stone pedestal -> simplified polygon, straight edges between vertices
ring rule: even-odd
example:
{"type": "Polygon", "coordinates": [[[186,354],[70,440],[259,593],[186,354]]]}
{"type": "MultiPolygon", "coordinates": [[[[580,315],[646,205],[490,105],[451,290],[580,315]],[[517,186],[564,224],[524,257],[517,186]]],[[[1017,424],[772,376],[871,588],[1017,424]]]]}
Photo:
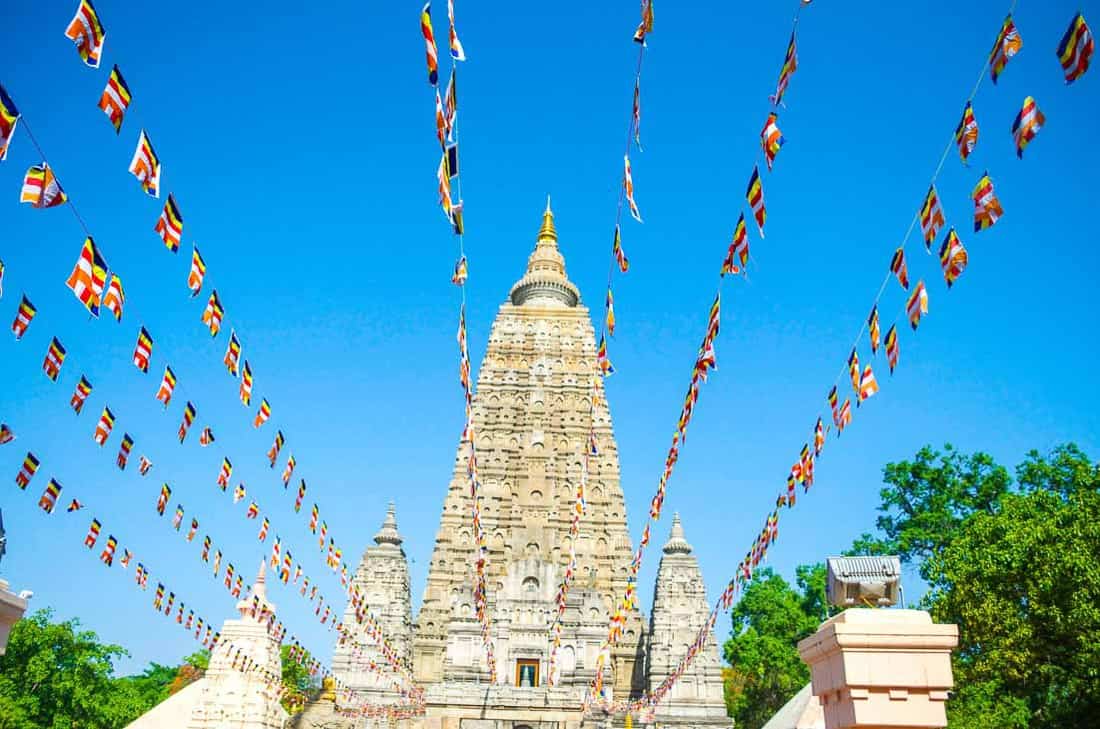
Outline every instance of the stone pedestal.
{"type": "Polygon", "coordinates": [[[0,655],[5,655],[6,647],[11,629],[15,623],[23,617],[28,605],[27,601],[9,590],[9,584],[4,580],[0,578],[0,655]]]}
{"type": "Polygon", "coordinates": [[[953,682],[949,654],[958,642],[958,626],[934,624],[926,611],[852,608],[826,621],[816,633],[800,642],[798,648],[803,661],[811,668],[813,693],[823,704],[827,729],[906,727],[931,729],[947,726],[945,704],[953,682]]]}

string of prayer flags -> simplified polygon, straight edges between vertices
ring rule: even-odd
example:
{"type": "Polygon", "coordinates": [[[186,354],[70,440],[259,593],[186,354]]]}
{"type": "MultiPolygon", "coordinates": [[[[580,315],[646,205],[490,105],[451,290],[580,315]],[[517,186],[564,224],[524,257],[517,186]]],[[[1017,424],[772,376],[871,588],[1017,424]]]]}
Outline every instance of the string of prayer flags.
{"type": "Polygon", "coordinates": [[[992,181],[986,171],[973,190],[971,196],[974,202],[974,231],[979,232],[993,226],[1004,212],[995,194],[992,181]]]}
{"type": "Polygon", "coordinates": [[[244,362],[241,374],[241,383],[239,389],[239,396],[242,403],[247,406],[251,403],[251,394],[253,382],[253,375],[247,358],[244,362]]]}
{"type": "Polygon", "coordinates": [[[0,445],[15,441],[15,435],[9,426],[5,423],[0,423],[0,445]]]}
{"type": "Polygon", "coordinates": [[[1071,22],[1066,32],[1060,42],[1056,52],[1064,72],[1067,85],[1079,78],[1088,70],[1091,58],[1094,52],[1094,40],[1090,30],[1085,21],[1082,14],[1078,12],[1071,22]]]}
{"type": "Polygon", "coordinates": [[[633,36],[633,41],[644,46],[646,45],[646,36],[653,31],[654,21],[654,16],[652,0],[642,0],[641,5],[641,19],[637,27],[633,36]]]}
{"type": "Polygon", "coordinates": [[[49,346],[43,365],[44,372],[51,381],[57,382],[66,354],[66,350],[57,338],[53,337],[49,346]]]}
{"type": "Polygon", "coordinates": [[[173,253],[177,253],[182,237],[183,219],[173,194],[169,193],[161,214],[153,230],[158,234],[169,250],[173,253]]]}
{"type": "Polygon", "coordinates": [[[156,509],[159,515],[163,516],[168,502],[170,498],[172,491],[168,484],[164,482],[156,503],[156,509]]]}
{"type": "Polygon", "coordinates": [[[940,260],[946,283],[949,289],[966,268],[968,261],[967,252],[953,227],[951,228],[945,238],[939,252],[940,260]]]}
{"type": "Polygon", "coordinates": [[[1014,120],[1012,127],[1012,132],[1018,158],[1022,159],[1024,150],[1035,137],[1045,123],[1045,116],[1038,107],[1035,99],[1031,96],[1027,96],[1024,100],[1021,108],[1014,120]]]}
{"type": "Polygon", "coordinates": [[[16,341],[20,340],[26,332],[30,324],[38,311],[24,293],[11,327],[13,333],[16,341]]]}
{"type": "Polygon", "coordinates": [[[973,110],[972,105],[969,100],[964,109],[963,115],[955,131],[955,142],[958,147],[960,156],[965,165],[970,155],[975,148],[978,140],[979,128],[973,110]]]}
{"type": "Polygon", "coordinates": [[[166,365],[162,380],[155,397],[159,401],[167,408],[171,400],[176,384],[176,377],[170,366],[166,365]]]}
{"type": "Polygon", "coordinates": [[[160,184],[161,164],[144,129],[140,133],[138,144],[129,167],[129,172],[138,180],[146,194],[155,198],[159,198],[160,184]]]}
{"type": "Polygon", "coordinates": [[[119,135],[125,112],[132,101],[132,95],[117,65],[114,65],[98,104],[99,108],[106,114],[115,130],[119,135]]]}
{"type": "Polygon", "coordinates": [[[271,415],[271,408],[266,398],[262,400],[254,420],[254,428],[260,428],[263,424],[267,422],[271,415]]]}
{"type": "Polygon", "coordinates": [[[621,242],[620,224],[615,225],[613,240],[613,254],[617,264],[621,273],[627,273],[629,269],[629,261],[623,249],[621,242]]]}
{"type": "Polygon", "coordinates": [[[103,299],[103,306],[114,315],[116,322],[121,322],[125,298],[120,278],[117,274],[112,273],[110,277],[110,281],[103,299]]]}
{"type": "Polygon", "coordinates": [[[0,162],[5,159],[20,116],[18,109],[4,87],[0,83],[0,162]]]}
{"type": "Polygon", "coordinates": [[[426,58],[429,83],[434,86],[438,83],[438,53],[431,22],[430,5],[430,0],[423,7],[420,19],[421,29],[426,45],[426,58]]]}
{"type": "Polygon", "coordinates": [[[189,400],[185,407],[181,423],[178,432],[179,441],[182,445],[184,441],[197,413],[195,406],[189,400]]]}
{"type": "Polygon", "coordinates": [[[226,352],[223,361],[229,373],[234,377],[238,377],[239,367],[238,365],[241,352],[241,345],[239,340],[236,335],[234,330],[231,330],[226,352]]]}
{"type": "Polygon", "coordinates": [[[67,280],[66,284],[81,303],[93,317],[98,317],[99,308],[107,276],[107,265],[93,239],[89,236],[83,245],[80,254],[72,272],[67,280]]]}
{"type": "Polygon", "coordinates": [[[1022,47],[1022,40],[1016,28],[1011,13],[1006,18],[992,48],[989,59],[989,63],[992,82],[996,84],[1000,75],[1006,66],[1010,58],[1017,54],[1022,47]]]}
{"type": "Polygon", "coordinates": [[[149,368],[149,361],[151,357],[153,348],[153,341],[150,335],[144,327],[141,327],[139,333],[133,356],[133,363],[142,373],[147,373],[149,368]]]}
{"type": "Polygon", "coordinates": [[[81,0],[76,12],[65,32],[65,36],[74,42],[78,54],[87,67],[98,68],[105,38],[105,31],[90,0],[81,0]]]}
{"type": "Polygon", "coordinates": [[[634,187],[632,177],[630,160],[628,155],[624,155],[624,172],[623,185],[626,198],[629,208],[631,216],[640,223],[643,222],[640,213],[639,209],[634,199],[634,187]]]}
{"type": "Polygon", "coordinates": [[[124,433],[119,452],[116,461],[117,465],[120,470],[125,470],[134,442],[133,438],[128,433],[124,433]]]}
{"type": "Polygon", "coordinates": [[[871,313],[868,318],[868,328],[870,340],[870,345],[872,350],[872,354],[876,354],[880,345],[880,328],[877,304],[872,307],[871,313]]]}
{"type": "Polygon", "coordinates": [[[110,408],[105,406],[94,431],[93,440],[101,447],[105,444],[113,428],[115,417],[110,408]]]}
{"type": "Polygon", "coordinates": [[[782,99],[793,75],[797,68],[796,30],[792,30],[785,56],[781,69],[775,93],[769,99],[774,106],[782,106],[782,99]]]}
{"type": "Polygon", "coordinates": [[[752,210],[752,217],[756,218],[757,226],[760,230],[760,238],[763,238],[763,224],[768,218],[768,211],[763,204],[763,185],[760,180],[760,168],[756,165],[752,165],[752,173],[749,177],[749,184],[745,191],[745,199],[748,200],[749,206],[752,210]]]}
{"type": "Polygon", "coordinates": [[[267,453],[270,465],[270,468],[274,468],[277,459],[285,440],[281,430],[277,430],[272,447],[267,453]]]}
{"type": "Polygon", "coordinates": [[[461,43],[457,35],[455,28],[454,5],[454,0],[448,0],[449,38],[449,43],[450,53],[453,59],[457,61],[465,61],[466,57],[461,43]]]}
{"type": "Polygon", "coordinates": [[[59,206],[68,201],[67,195],[61,187],[48,163],[43,162],[39,165],[32,165],[26,173],[21,191],[20,202],[29,204],[34,208],[41,209],[59,206]]]}
{"type": "Polygon", "coordinates": [[[206,270],[206,265],[196,245],[194,245],[191,266],[188,276],[187,284],[193,298],[200,294],[206,270]]]}
{"type": "Polygon", "coordinates": [[[15,482],[20,489],[26,489],[36,472],[40,464],[39,459],[29,450],[15,479],[15,482]]]}
{"type": "Polygon", "coordinates": [[[216,288],[212,292],[205,309],[201,317],[202,322],[207,325],[212,337],[216,336],[220,330],[221,323],[224,315],[224,309],[221,303],[216,288]]]}
{"type": "Polygon", "coordinates": [[[143,476],[147,475],[153,464],[146,456],[142,455],[139,458],[139,474],[143,476]]]}
{"type": "Polygon", "coordinates": [[[944,214],[934,185],[932,183],[920,210],[920,224],[926,247],[929,251],[939,231],[945,224],[944,214]]]}
{"type": "Polygon", "coordinates": [[[607,352],[606,341],[602,335],[596,353],[598,366],[602,376],[607,377],[613,374],[615,370],[608,356],[607,352]]]}
{"type": "Polygon", "coordinates": [[[916,331],[922,316],[928,313],[928,295],[923,281],[919,281],[916,285],[913,292],[908,299],[906,307],[908,319],[913,330],[916,331]]]}
{"type": "Polygon", "coordinates": [[[761,142],[768,170],[772,170],[775,158],[778,152],[785,142],[785,139],[782,134],[777,125],[777,115],[773,110],[768,116],[765,124],[761,132],[761,142]]]}
{"type": "Polygon", "coordinates": [[[38,503],[39,507],[48,514],[52,513],[55,507],[60,494],[63,488],[59,482],[55,479],[51,478],[38,503]]]}
{"type": "Polygon", "coordinates": [[[93,388],[92,384],[88,381],[86,377],[82,374],[80,379],[75,388],[70,404],[75,413],[79,415],[82,410],[86,400],[91,393],[93,388]]]}

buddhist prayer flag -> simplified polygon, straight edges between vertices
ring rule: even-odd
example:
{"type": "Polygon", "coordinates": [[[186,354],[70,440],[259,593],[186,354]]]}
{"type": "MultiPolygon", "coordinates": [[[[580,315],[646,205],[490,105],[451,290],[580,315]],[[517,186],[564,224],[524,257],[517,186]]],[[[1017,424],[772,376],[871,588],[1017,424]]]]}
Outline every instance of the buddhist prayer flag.
{"type": "Polygon", "coordinates": [[[426,46],[426,57],[429,83],[434,86],[438,81],[438,61],[437,48],[431,23],[430,4],[430,0],[422,10],[420,21],[422,34],[424,38],[426,46]]]}
{"type": "Polygon", "coordinates": [[[827,396],[831,411],[834,424],[837,424],[839,420],[838,405],[838,393],[836,384],[834,385],[827,396]]]}
{"type": "Polygon", "coordinates": [[[613,237],[613,253],[621,273],[627,273],[629,269],[629,261],[622,247],[621,240],[620,226],[616,224],[613,237]]]}
{"type": "Polygon", "coordinates": [[[12,331],[15,336],[16,341],[20,340],[25,333],[31,321],[37,313],[37,309],[24,294],[12,324],[12,331]]]}
{"type": "Polygon", "coordinates": [[[294,508],[295,513],[300,512],[301,505],[307,489],[305,480],[302,479],[299,486],[295,503],[294,508]]]}
{"type": "Polygon", "coordinates": [[[271,408],[266,398],[262,400],[254,420],[254,428],[259,428],[270,418],[271,412],[271,408]]]}
{"type": "Polygon", "coordinates": [[[771,112],[768,116],[761,133],[761,142],[768,170],[771,171],[773,166],[776,155],[786,141],[777,125],[777,113],[771,112]]]}
{"type": "Polygon", "coordinates": [[[184,510],[182,506],[178,504],[175,513],[173,517],[172,525],[175,530],[179,532],[184,516],[184,510]]]}
{"type": "Polygon", "coordinates": [[[97,519],[92,519],[89,529],[84,541],[84,545],[90,549],[93,548],[101,532],[101,522],[97,519]]]}
{"type": "Polygon", "coordinates": [[[146,456],[142,455],[139,459],[139,472],[141,476],[146,476],[153,464],[146,456]]]}
{"type": "Polygon", "coordinates": [[[907,302],[906,308],[909,321],[913,330],[916,331],[922,316],[928,313],[928,295],[923,281],[919,281],[907,302]]]}
{"type": "Polygon", "coordinates": [[[65,36],[74,42],[77,52],[86,65],[93,68],[98,68],[105,38],[105,31],[90,0],[81,0],[76,12],[65,32],[65,36]]]}
{"type": "Polygon", "coordinates": [[[232,473],[232,462],[226,457],[224,457],[216,482],[216,484],[225,492],[232,473]]]}
{"type": "Polygon", "coordinates": [[[267,453],[271,469],[274,468],[277,459],[285,440],[281,430],[277,430],[272,447],[267,453]]]}
{"type": "Polygon", "coordinates": [[[100,556],[100,560],[108,567],[112,566],[117,545],[117,539],[112,535],[109,536],[104,549],[100,556]]]}
{"type": "Polygon", "coordinates": [[[103,306],[113,314],[117,322],[121,322],[125,298],[120,278],[117,274],[112,273],[110,277],[110,281],[103,299],[103,306]]]}
{"type": "Polygon", "coordinates": [[[149,361],[151,357],[153,346],[153,340],[145,328],[141,327],[139,333],[133,356],[133,362],[136,367],[144,373],[147,373],[149,368],[149,361]]]}
{"type": "Polygon", "coordinates": [[[140,134],[138,144],[128,169],[140,182],[144,191],[152,197],[159,198],[159,193],[161,166],[159,158],[156,154],[143,128],[140,134]]]}
{"type": "Polygon", "coordinates": [[[39,460],[33,453],[28,452],[18,473],[15,479],[16,484],[22,489],[25,489],[35,474],[40,464],[39,460]]]}
{"type": "Polygon", "coordinates": [[[197,519],[192,518],[189,530],[186,536],[186,539],[189,543],[193,540],[196,534],[199,527],[199,523],[197,519]]]}
{"type": "Polygon", "coordinates": [[[0,445],[2,445],[11,442],[15,439],[14,433],[6,423],[0,423],[0,445]]]}
{"type": "Polygon", "coordinates": [[[885,347],[891,375],[898,364],[899,356],[899,349],[896,329],[896,325],[892,325],[886,334],[885,343],[885,347]]]}
{"type": "Polygon", "coordinates": [[[449,36],[449,44],[451,56],[457,61],[465,61],[466,59],[463,48],[455,30],[454,5],[454,0],[448,0],[449,36]]]}
{"type": "Polygon", "coordinates": [[[953,284],[965,269],[968,262],[968,255],[954,228],[951,228],[946,237],[939,251],[940,260],[947,286],[951,288],[953,284]]]}
{"type": "Polygon", "coordinates": [[[84,508],[84,504],[77,499],[73,498],[66,510],[67,513],[72,513],[80,510],[84,508]]]}
{"type": "Polygon", "coordinates": [[[179,442],[183,443],[196,415],[196,409],[189,400],[186,404],[178,434],[179,442]]]}
{"type": "Polygon", "coordinates": [[[859,403],[869,398],[878,392],[878,386],[871,367],[868,363],[864,368],[860,381],[859,392],[859,403]]]}
{"type": "Polygon", "coordinates": [[[166,365],[162,381],[155,396],[157,400],[163,403],[166,408],[169,404],[173,394],[176,383],[176,376],[169,366],[166,365]]]}
{"type": "Polygon", "coordinates": [[[895,252],[891,260],[890,268],[891,272],[895,274],[900,284],[907,291],[909,287],[909,283],[903,247],[899,247],[895,252]]]}
{"type": "Polygon", "coordinates": [[[992,81],[996,84],[1009,59],[1015,55],[1022,48],[1022,40],[1016,28],[1011,13],[1006,18],[998,35],[990,54],[989,61],[992,81]]]}
{"type": "Polygon", "coordinates": [[[56,382],[58,377],[66,355],[66,350],[55,336],[52,340],[43,363],[43,369],[45,373],[52,381],[56,382]]]}
{"type": "Polygon", "coordinates": [[[68,201],[66,194],[61,187],[49,165],[44,161],[41,165],[34,165],[29,168],[25,176],[20,198],[20,202],[29,204],[35,208],[46,208],[58,206],[68,201]]]}
{"type": "Polygon", "coordinates": [[[958,147],[960,156],[965,165],[977,144],[979,130],[973,110],[971,102],[968,101],[964,109],[963,115],[955,131],[955,142],[958,147]]]}
{"type": "Polygon", "coordinates": [[[206,271],[206,265],[196,245],[193,248],[193,255],[187,283],[193,299],[200,293],[206,271]]]}
{"type": "Polygon", "coordinates": [[[246,406],[250,405],[253,380],[251,368],[247,360],[245,360],[243,365],[241,377],[241,383],[239,389],[239,396],[242,403],[246,406]]]}
{"type": "Polygon", "coordinates": [[[16,106],[2,85],[0,85],[0,161],[6,159],[7,153],[17,125],[20,114],[16,106]]]}
{"type": "Polygon", "coordinates": [[[616,372],[608,356],[605,339],[602,335],[596,353],[598,366],[601,374],[606,378],[616,372]]]}
{"type": "Polygon", "coordinates": [[[39,508],[49,514],[53,512],[55,506],[63,487],[55,479],[51,478],[38,503],[39,508]]]}
{"type": "Polygon", "coordinates": [[[757,223],[761,237],[764,238],[764,229],[766,218],[766,211],[761,180],[758,171],[758,167],[755,165],[749,181],[746,192],[746,198],[753,212],[754,217],[757,223]]]}
{"type": "Polygon", "coordinates": [[[439,201],[441,207],[448,219],[453,221],[453,205],[451,193],[450,178],[450,174],[448,166],[448,157],[446,151],[443,152],[437,173],[439,201]]]}
{"type": "Polygon", "coordinates": [[[154,228],[170,251],[174,253],[178,251],[183,229],[183,220],[177,204],[172,193],[170,193],[160,216],[154,228]]]}
{"type": "Polygon", "coordinates": [[[653,31],[654,21],[654,16],[652,0],[642,0],[641,5],[641,19],[637,27],[633,36],[633,41],[646,46],[646,36],[653,31]]]}
{"type": "Polygon", "coordinates": [[[934,185],[931,185],[920,211],[920,220],[922,232],[927,249],[931,251],[931,246],[939,231],[945,224],[944,214],[934,185]]]}
{"type": "Polygon", "coordinates": [[[848,359],[848,364],[851,383],[856,394],[858,394],[860,389],[860,366],[857,352],[853,348],[848,359]]]}
{"type": "Polygon", "coordinates": [[[450,218],[453,230],[455,234],[460,236],[464,234],[463,202],[460,200],[452,205],[450,218]]]}
{"type": "Polygon", "coordinates": [[[1038,107],[1032,96],[1027,96],[1024,100],[1022,107],[1015,118],[1012,127],[1012,132],[1016,148],[1017,157],[1022,159],[1024,150],[1033,139],[1045,123],[1045,116],[1038,107]]]}
{"type": "Polygon", "coordinates": [[[319,508],[317,504],[314,504],[311,513],[311,517],[309,525],[309,528],[312,533],[316,534],[317,530],[317,524],[319,516],[319,508]]]}
{"type": "Polygon", "coordinates": [[[979,232],[993,226],[1002,214],[1003,210],[995,194],[992,181],[986,172],[973,189],[971,196],[974,202],[974,231],[979,232]]]}
{"type": "Polygon", "coordinates": [[[166,482],[162,487],[162,488],[156,504],[156,509],[159,515],[163,516],[172,491],[166,482]]]}
{"type": "Polygon", "coordinates": [[[235,336],[235,331],[231,330],[231,333],[223,361],[229,373],[234,377],[238,376],[239,370],[239,360],[241,352],[241,345],[239,339],[235,336]]]}
{"type": "Polygon", "coordinates": [[[117,465],[120,470],[125,470],[134,442],[133,438],[127,433],[123,437],[117,459],[117,465]]]}
{"type": "Polygon", "coordinates": [[[636,77],[633,95],[632,116],[633,136],[634,142],[641,151],[642,148],[640,138],[640,78],[636,77]]]}
{"type": "Polygon", "coordinates": [[[792,31],[778,81],[776,91],[770,98],[771,103],[776,106],[782,105],[782,98],[789,84],[790,80],[797,68],[796,32],[792,31]]]}
{"type": "Polygon", "coordinates": [[[1070,84],[1085,73],[1088,69],[1094,50],[1094,40],[1082,14],[1078,12],[1071,22],[1057,49],[1057,55],[1064,71],[1066,83],[1070,84]]]}
{"type": "Polygon", "coordinates": [[[605,302],[606,314],[606,325],[608,333],[614,337],[615,321],[614,307],[613,300],[613,295],[610,286],[607,291],[605,302]]]}
{"type": "Polygon", "coordinates": [[[642,221],[638,207],[634,199],[634,188],[632,178],[630,159],[628,155],[624,155],[624,171],[623,186],[627,203],[628,203],[631,216],[638,222],[642,221]]]}
{"type": "Polygon", "coordinates": [[[876,355],[880,344],[880,332],[879,317],[876,304],[872,309],[868,319],[868,328],[872,353],[876,355]]]}
{"type": "Polygon", "coordinates": [[[206,447],[215,442],[215,437],[210,427],[206,426],[201,430],[199,438],[199,443],[201,447],[206,447]]]}
{"type": "Polygon", "coordinates": [[[826,436],[822,418],[819,417],[815,425],[814,434],[814,452],[815,456],[819,456],[823,449],[826,436]]]}
{"type": "Polygon", "coordinates": [[[455,129],[457,117],[457,105],[456,70],[453,69],[446,89],[443,101],[444,113],[443,117],[444,121],[444,126],[448,140],[452,140],[455,129]]]}
{"type": "Polygon", "coordinates": [[[216,288],[211,294],[206,307],[201,318],[202,322],[207,325],[212,336],[216,336],[220,330],[222,319],[224,315],[224,311],[216,290],[216,288]]]}
{"type": "Polygon", "coordinates": [[[462,255],[455,264],[451,280],[454,285],[462,286],[466,282],[468,275],[468,268],[466,256],[462,255]]]}
{"type": "Polygon", "coordinates": [[[846,398],[840,409],[837,422],[838,428],[838,433],[843,431],[846,426],[850,424],[851,420],[851,410],[850,399],[846,398]]]}
{"type": "Polygon", "coordinates": [[[94,431],[93,440],[102,447],[108,438],[113,428],[115,417],[113,413],[108,407],[104,407],[104,409],[94,431]]]}
{"type": "Polygon", "coordinates": [[[745,221],[743,213],[741,213],[734,232],[733,237],[721,270],[721,275],[728,273],[736,274],[746,269],[749,256],[749,246],[745,221]],[[734,262],[735,257],[740,262],[739,266],[734,262]]]}
{"type": "Polygon", "coordinates": [[[83,245],[79,256],[74,268],[67,281],[67,285],[77,298],[93,317],[98,317],[102,294],[106,283],[107,273],[107,266],[92,238],[88,237],[83,245]]]}
{"type": "Polygon", "coordinates": [[[297,463],[292,453],[288,458],[287,462],[282,475],[282,480],[284,484],[284,488],[287,487],[292,476],[296,464],[297,463]]]}
{"type": "Polygon", "coordinates": [[[132,96],[128,86],[123,78],[117,65],[114,65],[98,104],[99,108],[107,115],[118,135],[120,131],[124,115],[132,100],[132,96]]]}
{"type": "Polygon", "coordinates": [[[233,496],[233,502],[236,503],[240,502],[246,495],[246,490],[243,483],[237,486],[234,491],[233,496]]]}

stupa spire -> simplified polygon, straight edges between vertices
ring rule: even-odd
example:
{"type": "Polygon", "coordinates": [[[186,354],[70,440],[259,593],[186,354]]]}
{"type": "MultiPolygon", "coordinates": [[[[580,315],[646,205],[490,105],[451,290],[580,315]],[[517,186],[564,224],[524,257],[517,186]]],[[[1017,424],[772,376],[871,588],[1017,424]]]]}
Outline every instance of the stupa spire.
{"type": "Polygon", "coordinates": [[[575,307],[579,302],[579,291],[567,277],[564,259],[558,247],[558,236],[554,222],[554,216],[548,194],[546,208],[543,214],[542,223],[538,232],[535,249],[529,257],[525,275],[513,287],[510,295],[513,305],[531,304],[540,306],[567,307],[575,307]]]}
{"type": "Polygon", "coordinates": [[[382,525],[378,532],[374,536],[374,540],[377,545],[390,544],[397,546],[401,546],[403,539],[398,532],[395,511],[395,505],[393,501],[389,501],[387,512],[382,525]]]}
{"type": "Polygon", "coordinates": [[[669,538],[663,548],[664,554],[689,554],[693,551],[693,547],[686,540],[678,512],[674,512],[672,524],[669,538]]]}

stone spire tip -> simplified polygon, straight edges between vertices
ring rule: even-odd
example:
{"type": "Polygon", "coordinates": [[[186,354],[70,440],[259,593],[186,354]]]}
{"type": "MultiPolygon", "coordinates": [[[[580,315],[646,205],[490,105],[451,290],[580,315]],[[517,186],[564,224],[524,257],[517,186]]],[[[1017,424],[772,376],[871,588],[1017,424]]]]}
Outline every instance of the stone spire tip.
{"type": "Polygon", "coordinates": [[[663,548],[664,554],[690,554],[693,550],[692,546],[686,540],[678,512],[674,512],[669,538],[663,548]]]}
{"type": "Polygon", "coordinates": [[[380,529],[374,536],[375,543],[379,545],[386,544],[391,544],[397,546],[401,546],[403,540],[398,531],[396,519],[396,514],[395,503],[391,500],[388,505],[386,515],[380,529]]]}

